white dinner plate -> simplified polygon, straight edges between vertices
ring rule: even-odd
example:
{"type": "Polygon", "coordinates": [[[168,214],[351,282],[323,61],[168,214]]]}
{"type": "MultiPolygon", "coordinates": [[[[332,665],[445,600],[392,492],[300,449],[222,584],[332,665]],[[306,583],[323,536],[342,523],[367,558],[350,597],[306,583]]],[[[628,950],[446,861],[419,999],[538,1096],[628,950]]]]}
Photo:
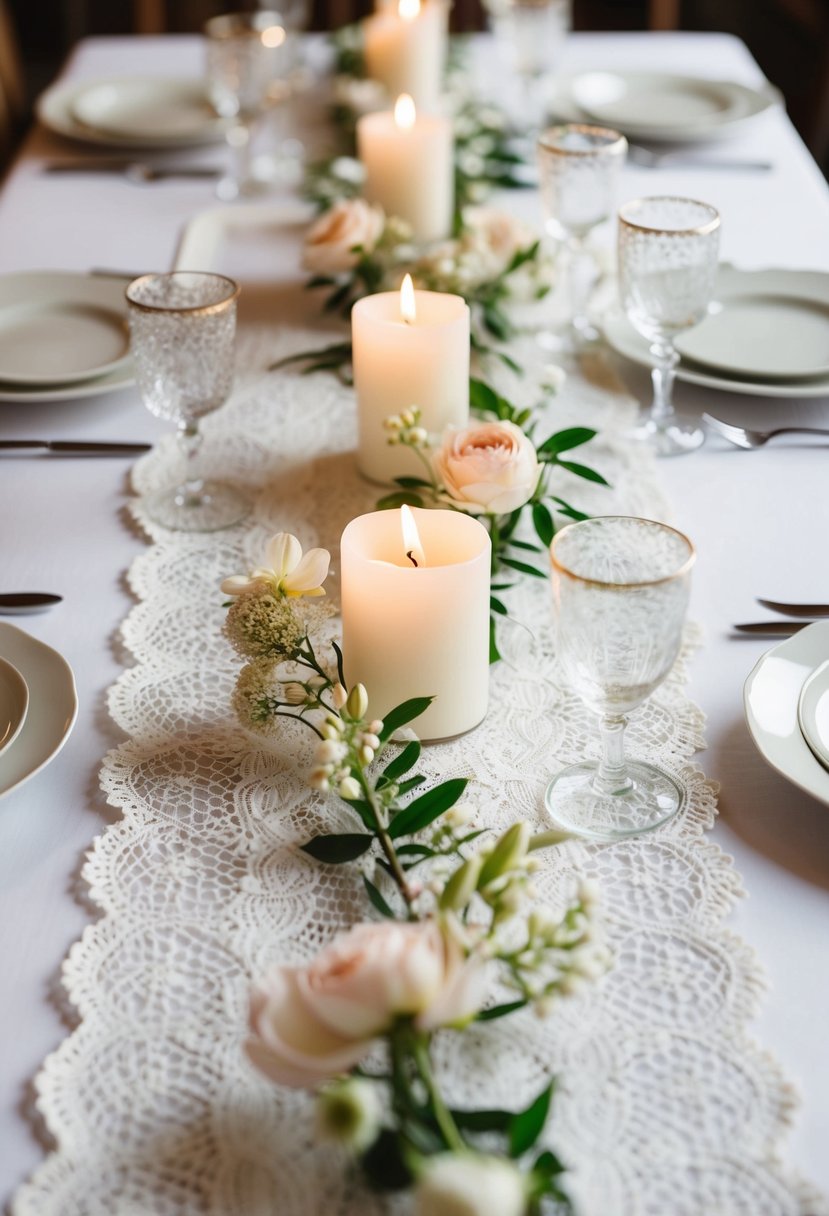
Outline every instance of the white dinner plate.
{"type": "Polygon", "coordinates": [[[676,348],[684,358],[693,360],[701,370],[708,369],[751,379],[796,379],[829,375],[829,274],[820,272],[776,270],[746,272],[723,266],[718,277],[715,310],[697,326],[681,334],[676,341],[676,348]]]}
{"type": "Polygon", "coordinates": [[[798,719],[798,706],[802,688],[808,677],[829,658],[829,621],[820,621],[801,630],[769,650],[754,667],[744,686],[744,707],[749,730],[754,742],[766,761],[792,783],[829,805],[829,772],[816,759],[802,734],[798,719]]]}
{"type": "Polygon", "coordinates": [[[135,381],[130,355],[124,280],[63,271],[35,271],[0,275],[0,401],[31,402],[81,398],[125,388],[135,381]]]}
{"type": "MultiPolygon", "coordinates": [[[[723,312],[728,312],[728,301],[737,298],[744,300],[759,296],[768,298],[784,295],[818,303],[829,303],[829,275],[819,272],[778,270],[742,271],[730,266],[722,266],[718,278],[716,293],[725,303],[723,312]]],[[[829,396],[829,372],[815,375],[781,375],[771,378],[755,373],[731,374],[682,358],[677,368],[677,376],[680,380],[706,387],[761,396],[795,398],[813,398],[829,396]]],[[[606,312],[602,322],[605,338],[612,348],[634,362],[650,368],[654,365],[648,342],[630,323],[619,306],[606,312]]],[[[780,365],[788,358],[782,338],[764,329],[765,338],[757,336],[756,357],[753,351],[753,339],[742,334],[742,354],[737,360],[742,363],[748,353],[749,363],[755,359],[767,368],[773,359],[780,365]],[[765,343],[772,353],[761,348],[765,343]]],[[[717,316],[712,316],[700,325],[716,324],[717,316]]],[[[676,345],[682,347],[692,331],[688,331],[676,345]]],[[[814,352],[814,343],[810,338],[809,351],[814,352]]]]}
{"type": "Polygon", "coordinates": [[[807,678],[802,687],[798,703],[798,720],[801,731],[809,747],[824,768],[829,768],[829,661],[825,661],[807,678]]]}
{"type": "Polygon", "coordinates": [[[197,78],[139,76],[54,85],[39,97],[36,107],[39,120],[53,131],[84,142],[131,148],[183,147],[221,141],[224,136],[225,123],[210,107],[205,83],[197,78]]]}
{"type": "Polygon", "coordinates": [[[29,690],[29,709],[19,734],[12,745],[0,756],[0,799],[40,771],[63,747],[76,720],[78,704],[73,673],[67,662],[59,653],[11,624],[0,622],[0,656],[13,664],[24,678],[29,690]]]}
{"type": "Polygon", "coordinates": [[[621,71],[607,69],[560,76],[548,101],[551,110],[564,119],[599,121],[618,129],[633,139],[655,142],[687,143],[724,138],[736,133],[745,122],[755,118],[780,101],[780,93],[771,85],[756,89],[734,82],[678,74],[641,70],[621,71]]]}
{"type": "Polygon", "coordinates": [[[15,667],[4,659],[0,658],[0,755],[4,752],[18,736],[27,715],[29,697],[28,688],[24,679],[15,667]]]}

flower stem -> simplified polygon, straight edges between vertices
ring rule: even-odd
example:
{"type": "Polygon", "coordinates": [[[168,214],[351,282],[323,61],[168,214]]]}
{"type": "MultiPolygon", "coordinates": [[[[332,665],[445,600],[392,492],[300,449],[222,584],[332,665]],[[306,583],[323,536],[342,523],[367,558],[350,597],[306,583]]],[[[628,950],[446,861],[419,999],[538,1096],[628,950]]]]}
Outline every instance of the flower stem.
{"type": "Polygon", "coordinates": [[[467,1147],[440,1093],[432,1071],[429,1049],[429,1035],[414,1035],[412,1044],[413,1054],[420,1076],[423,1081],[428,1093],[435,1119],[449,1149],[456,1152],[465,1152],[467,1147]]]}

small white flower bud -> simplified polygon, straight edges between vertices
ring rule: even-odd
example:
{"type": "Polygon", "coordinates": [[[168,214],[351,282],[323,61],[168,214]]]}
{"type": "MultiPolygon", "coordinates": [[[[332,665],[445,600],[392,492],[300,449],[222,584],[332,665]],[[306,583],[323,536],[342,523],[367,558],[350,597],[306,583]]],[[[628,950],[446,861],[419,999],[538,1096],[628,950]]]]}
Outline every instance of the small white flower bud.
{"type": "Polygon", "coordinates": [[[407,427],[413,427],[416,422],[415,414],[412,409],[407,409],[402,412],[400,416],[404,425],[407,427]]]}
{"type": "Polygon", "coordinates": [[[284,699],[288,704],[296,706],[304,704],[308,698],[308,694],[307,690],[303,684],[296,682],[292,682],[285,685],[283,689],[283,695],[284,699]]]}
{"type": "Polygon", "coordinates": [[[322,1091],[317,1099],[316,1118],[316,1133],[321,1140],[333,1140],[358,1153],[365,1151],[375,1140],[380,1131],[381,1109],[375,1086],[371,1082],[357,1078],[350,1078],[345,1081],[333,1084],[322,1091]]]}
{"type": "Polygon", "coordinates": [[[375,753],[371,747],[365,745],[360,748],[358,755],[360,760],[364,765],[368,765],[373,761],[375,753]]]}
{"type": "Polygon", "coordinates": [[[345,706],[347,699],[347,692],[341,683],[335,683],[331,689],[333,703],[336,708],[341,709],[345,706]]]}
{"type": "MultiPolygon", "coordinates": [[[[384,724],[382,720],[375,719],[369,724],[368,731],[374,735],[379,736],[383,729],[384,724]]],[[[378,744],[379,746],[379,739],[378,744]]]]}
{"type": "Polygon", "coordinates": [[[343,759],[347,753],[347,746],[341,741],[327,740],[318,744],[316,751],[316,758],[320,764],[328,764],[335,763],[343,759]]]}
{"type": "Polygon", "coordinates": [[[341,736],[341,732],[338,727],[337,727],[327,722],[320,727],[320,732],[326,740],[339,740],[341,736]]]}
{"type": "Polygon", "coordinates": [[[375,750],[380,747],[380,738],[373,732],[369,731],[364,733],[362,736],[362,741],[366,746],[375,750]]]}
{"type": "Polygon", "coordinates": [[[368,696],[365,688],[362,684],[358,683],[351,688],[348,694],[346,702],[346,709],[351,718],[358,721],[365,717],[368,707],[368,696]]]}
{"type": "Polygon", "coordinates": [[[339,784],[338,791],[339,796],[345,800],[356,800],[360,798],[362,794],[361,787],[355,778],[348,776],[343,779],[339,784]]]}
{"type": "Polygon", "coordinates": [[[327,792],[330,788],[329,775],[325,768],[320,767],[314,769],[310,774],[308,780],[309,787],[322,792],[327,792]]]}
{"type": "Polygon", "coordinates": [[[424,446],[428,444],[429,435],[425,428],[421,427],[415,427],[410,430],[409,437],[411,444],[417,446],[424,446]]]}

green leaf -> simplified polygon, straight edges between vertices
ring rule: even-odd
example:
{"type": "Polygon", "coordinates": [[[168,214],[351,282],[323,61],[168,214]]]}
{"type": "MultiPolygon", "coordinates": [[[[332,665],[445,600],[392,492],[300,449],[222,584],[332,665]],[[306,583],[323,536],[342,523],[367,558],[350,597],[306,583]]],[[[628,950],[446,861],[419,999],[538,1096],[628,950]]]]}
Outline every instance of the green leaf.
{"type": "Polygon", "coordinates": [[[372,1145],[361,1158],[361,1166],[372,1188],[379,1191],[392,1191],[407,1188],[413,1183],[413,1176],[406,1163],[404,1151],[397,1133],[384,1127],[372,1145]]]}
{"type": "Polygon", "coordinates": [[[577,447],[593,439],[597,433],[594,429],[579,427],[572,427],[553,434],[538,448],[539,452],[555,454],[577,447]]]}
{"type": "Polygon", "coordinates": [[[565,1167],[558,1157],[551,1150],[544,1150],[536,1159],[532,1169],[541,1173],[547,1178],[553,1178],[565,1172],[565,1167]]]}
{"type": "Polygon", "coordinates": [[[488,305],[483,308],[483,323],[492,335],[502,341],[507,341],[511,335],[511,327],[509,321],[501,311],[494,305],[488,305]]]}
{"type": "Polygon", "coordinates": [[[336,279],[331,276],[318,274],[311,277],[305,284],[306,289],[312,289],[324,286],[332,286],[336,283],[336,279]]]}
{"type": "Polygon", "coordinates": [[[502,657],[498,648],[497,642],[496,631],[497,626],[495,617],[490,614],[489,645],[489,661],[490,665],[501,660],[502,657]]]}
{"type": "Polygon", "coordinates": [[[534,553],[538,553],[542,552],[538,545],[528,542],[510,539],[510,546],[534,553]]]}
{"type": "Polygon", "coordinates": [[[354,800],[348,800],[348,807],[356,813],[360,818],[364,825],[370,832],[374,833],[378,827],[373,807],[364,799],[356,799],[354,800]]]}
{"type": "Polygon", "coordinates": [[[392,821],[388,830],[389,836],[394,839],[417,832],[426,827],[458,801],[468,783],[468,778],[455,778],[444,782],[423,794],[398,813],[392,821]]]}
{"type": "Polygon", "coordinates": [[[317,836],[301,846],[302,850],[319,861],[331,864],[339,864],[351,861],[365,853],[372,844],[373,836],[365,833],[348,833],[321,835],[317,836]]]}
{"type": "Polygon", "coordinates": [[[504,616],[508,615],[508,611],[506,607],[498,598],[491,596],[490,599],[490,605],[491,611],[504,616]]]}
{"type": "Polygon", "coordinates": [[[423,500],[418,494],[411,490],[399,490],[385,496],[379,500],[376,504],[377,509],[384,510],[398,508],[403,505],[418,507],[423,507],[423,500]]]}
{"type": "Polygon", "coordinates": [[[554,1082],[551,1082],[538,1096],[525,1111],[515,1115],[509,1126],[509,1155],[514,1158],[520,1157],[535,1144],[545,1125],[551,1102],[554,1082]]]}
{"type": "Polygon", "coordinates": [[[428,857],[432,857],[436,855],[436,851],[428,846],[415,842],[402,845],[395,850],[398,856],[417,856],[424,859],[428,857]]]}
{"type": "Polygon", "coordinates": [[[363,881],[369,900],[378,912],[384,917],[390,919],[396,919],[396,915],[379,890],[364,874],[363,881]]]}
{"type": "Polygon", "coordinates": [[[472,1132],[505,1132],[514,1116],[512,1112],[497,1109],[481,1110],[467,1110],[451,1109],[450,1114],[459,1129],[472,1132]]]}
{"type": "Polygon", "coordinates": [[[555,533],[555,528],[552,516],[548,508],[541,502],[537,502],[532,504],[532,516],[534,527],[539,538],[545,546],[549,546],[555,533]]]}
{"type": "Polygon", "coordinates": [[[418,717],[427,709],[434,699],[434,695],[409,699],[391,710],[385,717],[382,731],[380,733],[381,742],[386,742],[394,733],[399,728],[418,717]]]}
{"type": "Polygon", "coordinates": [[[607,486],[610,485],[603,476],[595,470],[581,464],[574,462],[567,462],[559,460],[557,463],[559,467],[587,480],[607,486]]]}
{"type": "Polygon", "coordinates": [[[527,564],[508,557],[502,557],[502,563],[520,572],[541,578],[546,578],[546,573],[539,570],[527,564]]]}
{"type": "Polygon", "coordinates": [[[475,378],[470,378],[470,408],[480,412],[497,413],[499,396],[487,383],[475,378]]]}
{"type": "Polygon", "coordinates": [[[409,489],[413,489],[421,487],[429,487],[430,483],[423,478],[411,476],[402,476],[394,478],[394,482],[403,488],[409,489]]]}
{"type": "Polygon", "coordinates": [[[398,789],[398,795],[402,796],[408,793],[413,789],[418,787],[426,781],[426,777],[422,775],[417,775],[399,784],[398,789]]]}
{"type": "Polygon", "coordinates": [[[478,1013],[475,1020],[480,1021],[486,1021],[495,1020],[524,1008],[528,1004],[527,1000],[523,999],[517,1001],[499,1005],[484,1010],[478,1013]]]}
{"type": "Polygon", "coordinates": [[[395,781],[412,767],[417,761],[422,751],[420,740],[413,740],[389,763],[383,771],[383,776],[390,782],[395,781]]]}

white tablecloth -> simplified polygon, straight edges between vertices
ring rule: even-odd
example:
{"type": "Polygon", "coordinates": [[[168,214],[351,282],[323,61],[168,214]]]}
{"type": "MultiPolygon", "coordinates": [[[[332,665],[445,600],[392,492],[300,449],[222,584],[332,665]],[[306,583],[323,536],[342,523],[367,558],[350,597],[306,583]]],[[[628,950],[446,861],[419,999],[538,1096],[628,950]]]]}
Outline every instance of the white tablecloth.
{"type": "MultiPolygon", "coordinates": [[[[699,454],[662,466],[677,523],[693,536],[700,553],[691,614],[707,627],[707,643],[695,661],[691,693],[709,715],[707,772],[723,783],[718,841],[735,856],[750,897],[738,908],[733,927],[761,953],[771,986],[756,1031],[798,1086],[804,1100],[791,1138],[791,1162],[829,1190],[825,1145],[829,1136],[829,1054],[825,1040],[829,987],[823,962],[829,909],[829,812],[768,770],[747,736],[741,705],[742,681],[768,642],[730,640],[728,623],[757,616],[753,596],[826,601],[825,557],[829,504],[821,493],[825,447],[782,444],[749,455],[711,440],[699,454]]],[[[97,788],[100,757],[118,738],[103,709],[103,693],[121,671],[112,636],[131,604],[120,577],[142,545],[119,515],[128,473],[122,461],[11,459],[0,465],[0,547],[5,587],[54,589],[66,597],[57,611],[21,622],[31,633],[58,648],[75,668],[81,702],[80,720],[66,749],[47,770],[0,805],[0,955],[5,983],[0,1071],[0,1194],[4,1199],[40,1159],[43,1151],[24,1116],[27,1083],[66,1031],[50,992],[65,952],[82,930],[88,915],[71,890],[80,855],[111,814],[97,788]]],[[[170,266],[182,227],[193,214],[215,203],[209,182],[173,182],[142,188],[111,177],[47,177],[37,170],[40,157],[73,151],[58,138],[36,131],[0,196],[0,271],[106,266],[138,270],[170,266]]],[[[708,199],[724,214],[722,256],[742,266],[829,267],[829,191],[782,112],[757,121],[721,152],[774,161],[772,174],[627,169],[622,193],[683,193],[708,199]]],[[[572,37],[564,67],[656,66],[757,82],[760,73],[740,43],[723,35],[592,35],[572,37]]],[[[0,437],[155,438],[162,430],[131,391],[81,402],[44,405],[0,405],[0,437]]],[[[200,51],[197,39],[97,40],[84,43],[68,68],[75,79],[134,72],[183,73],[199,71],[200,51]]],[[[829,402],[766,401],[679,387],[679,403],[747,423],[796,418],[829,424],[829,402]]],[[[187,154],[198,163],[224,155],[219,149],[187,154]]],[[[626,368],[630,385],[645,393],[643,374],[626,368]]]]}

